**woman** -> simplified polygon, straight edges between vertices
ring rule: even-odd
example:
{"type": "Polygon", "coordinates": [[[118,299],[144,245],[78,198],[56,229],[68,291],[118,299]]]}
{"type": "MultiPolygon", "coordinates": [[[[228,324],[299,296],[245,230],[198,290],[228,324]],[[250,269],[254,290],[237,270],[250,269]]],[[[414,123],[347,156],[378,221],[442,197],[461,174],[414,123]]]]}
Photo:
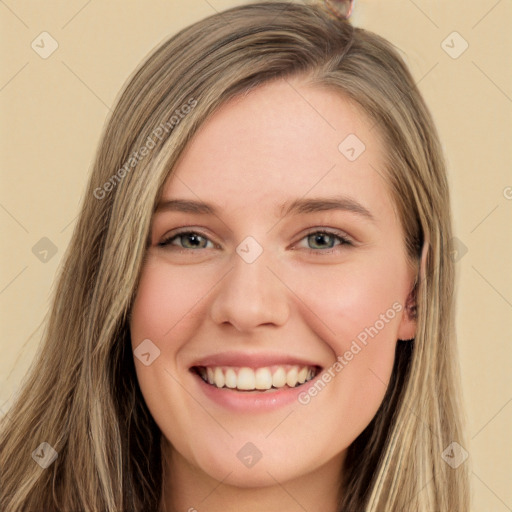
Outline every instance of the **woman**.
{"type": "Polygon", "coordinates": [[[451,220],[445,167],[433,121],[406,67],[392,46],[379,36],[355,27],[326,7],[270,2],[233,8],[189,26],[155,50],[129,80],[106,127],[79,218],[62,270],[41,353],[17,401],[2,422],[0,503],[5,510],[193,510],[468,511],[468,463],[448,464],[464,441],[453,323],[453,263],[450,258],[451,220]]]}

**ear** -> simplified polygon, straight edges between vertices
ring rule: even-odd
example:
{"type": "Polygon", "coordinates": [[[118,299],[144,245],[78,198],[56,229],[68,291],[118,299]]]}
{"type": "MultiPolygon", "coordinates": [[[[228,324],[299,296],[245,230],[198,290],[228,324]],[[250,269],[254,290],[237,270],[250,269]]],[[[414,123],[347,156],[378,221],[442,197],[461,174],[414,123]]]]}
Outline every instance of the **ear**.
{"type": "Polygon", "coordinates": [[[400,323],[398,331],[398,339],[403,340],[411,340],[415,338],[416,332],[417,307],[416,300],[416,296],[418,284],[416,281],[406,300],[405,307],[400,323]]]}
{"type": "Polygon", "coordinates": [[[417,319],[418,314],[417,305],[417,294],[420,282],[424,280],[426,273],[426,261],[429,245],[428,241],[425,241],[422,250],[420,266],[419,270],[405,303],[405,310],[399,325],[398,334],[398,339],[403,340],[410,340],[414,339],[416,335],[417,319]]]}

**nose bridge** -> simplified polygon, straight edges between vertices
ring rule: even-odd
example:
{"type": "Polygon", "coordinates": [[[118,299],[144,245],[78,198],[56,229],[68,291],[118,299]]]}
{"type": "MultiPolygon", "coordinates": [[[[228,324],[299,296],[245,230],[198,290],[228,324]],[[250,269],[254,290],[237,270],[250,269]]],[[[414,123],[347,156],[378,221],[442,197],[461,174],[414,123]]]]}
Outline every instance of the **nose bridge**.
{"type": "Polygon", "coordinates": [[[232,268],[221,282],[211,306],[211,317],[218,324],[229,322],[240,331],[249,330],[263,324],[271,324],[280,325],[284,323],[288,315],[286,289],[269,268],[273,267],[272,263],[271,252],[257,247],[254,240],[247,239],[238,246],[231,259],[232,268]]]}

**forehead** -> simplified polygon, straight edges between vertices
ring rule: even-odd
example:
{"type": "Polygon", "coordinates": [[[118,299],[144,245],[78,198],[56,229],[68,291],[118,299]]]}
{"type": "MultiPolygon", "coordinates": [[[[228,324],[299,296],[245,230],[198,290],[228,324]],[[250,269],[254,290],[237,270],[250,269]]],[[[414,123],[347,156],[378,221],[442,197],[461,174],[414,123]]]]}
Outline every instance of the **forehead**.
{"type": "Polygon", "coordinates": [[[218,109],[200,128],[186,147],[165,185],[163,193],[164,198],[180,197],[213,202],[229,209],[247,211],[252,208],[266,208],[276,214],[282,213],[285,204],[301,197],[343,194],[373,203],[375,207],[384,206],[389,200],[384,179],[382,143],[377,130],[372,129],[372,122],[360,107],[336,91],[310,86],[296,78],[267,83],[228,102],[218,109]]]}

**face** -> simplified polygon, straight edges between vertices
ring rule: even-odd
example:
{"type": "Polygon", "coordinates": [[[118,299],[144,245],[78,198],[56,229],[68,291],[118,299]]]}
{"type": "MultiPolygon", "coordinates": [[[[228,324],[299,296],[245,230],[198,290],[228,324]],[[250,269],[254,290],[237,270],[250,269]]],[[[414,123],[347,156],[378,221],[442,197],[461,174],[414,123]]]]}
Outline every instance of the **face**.
{"type": "Polygon", "coordinates": [[[405,304],[415,277],[407,258],[402,229],[384,178],[383,162],[386,149],[363,111],[337,92],[310,86],[298,79],[269,83],[225,104],[204,124],[187,147],[166,184],[152,221],[151,239],[130,321],[137,377],[148,408],[166,438],[173,464],[239,486],[272,485],[312,473],[327,466],[340,470],[346,449],[371,421],[383,399],[392,370],[396,340],[414,337],[414,323],[406,313],[405,304]]]}

